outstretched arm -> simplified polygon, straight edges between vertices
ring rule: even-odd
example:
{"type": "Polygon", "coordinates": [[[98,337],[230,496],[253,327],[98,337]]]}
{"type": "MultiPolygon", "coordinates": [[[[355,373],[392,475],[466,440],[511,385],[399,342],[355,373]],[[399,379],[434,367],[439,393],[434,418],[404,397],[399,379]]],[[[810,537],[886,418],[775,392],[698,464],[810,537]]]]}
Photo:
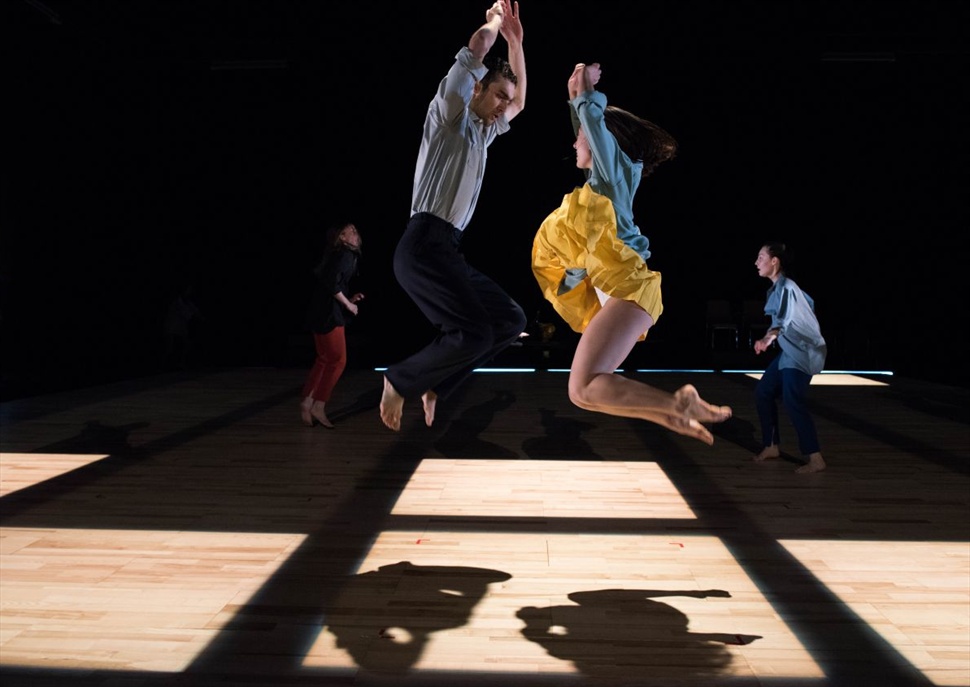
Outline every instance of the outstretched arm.
{"type": "Polygon", "coordinates": [[[502,0],[505,7],[503,22],[500,31],[508,46],[508,61],[517,78],[517,85],[514,99],[507,108],[505,113],[508,120],[512,119],[523,110],[525,106],[527,81],[525,60],[523,49],[523,29],[520,19],[519,4],[517,0],[510,4],[508,0],[502,0]]]}
{"type": "Polygon", "coordinates": [[[496,0],[491,7],[487,10],[485,23],[474,32],[469,41],[468,47],[477,59],[481,61],[487,54],[497,39],[503,23],[503,16],[508,4],[507,0],[496,0]]]}

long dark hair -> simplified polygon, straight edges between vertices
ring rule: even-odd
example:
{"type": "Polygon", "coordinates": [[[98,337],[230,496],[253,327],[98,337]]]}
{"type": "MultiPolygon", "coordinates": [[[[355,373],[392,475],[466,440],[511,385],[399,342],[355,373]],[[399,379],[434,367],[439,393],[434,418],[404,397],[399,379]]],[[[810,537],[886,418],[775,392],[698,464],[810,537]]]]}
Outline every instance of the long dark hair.
{"type": "Polygon", "coordinates": [[[678,145],[674,137],[661,127],[624,109],[609,105],[604,110],[605,125],[617,140],[621,149],[631,160],[643,162],[642,178],[648,177],[662,162],[672,159],[676,156],[678,145]]]}

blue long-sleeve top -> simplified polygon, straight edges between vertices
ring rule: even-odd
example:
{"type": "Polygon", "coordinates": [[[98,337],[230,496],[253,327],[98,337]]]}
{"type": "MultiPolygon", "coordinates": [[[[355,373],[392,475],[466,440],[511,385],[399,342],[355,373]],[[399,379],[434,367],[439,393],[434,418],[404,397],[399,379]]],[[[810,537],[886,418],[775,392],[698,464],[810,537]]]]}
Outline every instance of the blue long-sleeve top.
{"type": "Polygon", "coordinates": [[[814,310],[814,300],[792,280],[781,274],[768,290],[764,313],[771,318],[771,328],[779,330],[777,341],[781,350],[779,358],[779,369],[794,368],[811,375],[817,374],[823,369],[827,352],[827,346],[814,310]]]}
{"type": "Polygon", "coordinates": [[[587,170],[587,182],[595,192],[607,197],[612,201],[617,221],[618,238],[647,261],[651,255],[649,241],[635,224],[633,214],[633,201],[642,178],[643,161],[632,161],[621,149],[616,139],[607,129],[604,114],[607,104],[607,97],[601,92],[593,90],[579,95],[571,101],[571,107],[588,140],[593,160],[592,170],[587,170]]]}

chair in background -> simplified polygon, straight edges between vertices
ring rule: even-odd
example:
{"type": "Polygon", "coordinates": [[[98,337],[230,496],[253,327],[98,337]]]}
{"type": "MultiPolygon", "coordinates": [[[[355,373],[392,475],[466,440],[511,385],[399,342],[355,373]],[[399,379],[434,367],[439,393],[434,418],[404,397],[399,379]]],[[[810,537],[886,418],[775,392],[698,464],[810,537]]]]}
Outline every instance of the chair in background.
{"type": "Polygon", "coordinates": [[[764,301],[760,300],[744,299],[742,303],[741,318],[743,331],[749,348],[753,347],[754,341],[763,338],[765,334],[770,327],[771,322],[769,317],[764,313],[764,301]]]}
{"type": "Polygon", "coordinates": [[[711,350],[718,349],[718,339],[728,341],[735,350],[738,346],[739,323],[734,309],[730,301],[723,299],[707,300],[706,309],[706,327],[711,350]]]}

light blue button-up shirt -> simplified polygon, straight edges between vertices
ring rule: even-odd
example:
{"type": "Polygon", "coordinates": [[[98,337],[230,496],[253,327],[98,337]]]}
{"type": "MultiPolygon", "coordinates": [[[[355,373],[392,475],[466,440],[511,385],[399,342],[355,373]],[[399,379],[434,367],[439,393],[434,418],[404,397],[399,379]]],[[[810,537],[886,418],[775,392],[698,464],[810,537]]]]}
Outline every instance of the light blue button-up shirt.
{"type": "Polygon", "coordinates": [[[827,352],[827,347],[814,311],[814,300],[792,280],[781,274],[768,290],[765,308],[765,314],[771,317],[771,328],[780,330],[777,340],[781,351],[779,358],[779,369],[795,368],[810,375],[818,374],[823,369],[827,352]]]}
{"type": "MultiPolygon", "coordinates": [[[[589,186],[597,193],[610,199],[616,217],[618,238],[642,257],[645,263],[651,255],[648,238],[642,235],[633,218],[633,201],[642,177],[643,161],[633,161],[623,152],[615,138],[606,127],[604,113],[607,103],[606,95],[594,90],[585,92],[570,101],[574,129],[582,128],[589,144],[593,163],[591,170],[584,170],[589,186]]],[[[563,293],[570,290],[587,276],[584,268],[567,268],[558,292],[563,293]]]]}
{"type": "Polygon", "coordinates": [[[650,258],[649,241],[640,231],[634,221],[633,212],[633,201],[642,178],[643,161],[633,161],[623,152],[614,136],[607,129],[604,117],[607,101],[606,95],[598,91],[588,91],[571,100],[571,105],[589,143],[593,162],[592,169],[588,171],[587,181],[595,192],[611,199],[616,217],[618,238],[642,257],[645,262],[650,258]]]}
{"type": "Polygon", "coordinates": [[[415,170],[411,209],[411,215],[421,212],[430,213],[448,222],[460,230],[464,230],[472,217],[480,193],[487,157],[487,148],[497,136],[509,130],[509,121],[503,113],[493,124],[486,126],[469,108],[475,84],[487,74],[487,69],[466,45],[456,54],[454,63],[440,84],[437,93],[429,105],[415,170]]]}

